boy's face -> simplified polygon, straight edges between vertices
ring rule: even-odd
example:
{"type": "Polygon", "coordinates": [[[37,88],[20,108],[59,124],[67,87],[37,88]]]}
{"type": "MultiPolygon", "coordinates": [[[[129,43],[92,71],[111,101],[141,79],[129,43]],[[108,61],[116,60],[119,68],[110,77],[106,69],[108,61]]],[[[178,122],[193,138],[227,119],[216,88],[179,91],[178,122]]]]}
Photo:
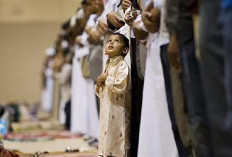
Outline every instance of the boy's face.
{"type": "Polygon", "coordinates": [[[119,56],[123,55],[123,51],[125,51],[125,44],[124,44],[121,36],[117,35],[111,35],[108,39],[106,44],[105,47],[105,54],[109,56],[110,57],[119,56]]]}

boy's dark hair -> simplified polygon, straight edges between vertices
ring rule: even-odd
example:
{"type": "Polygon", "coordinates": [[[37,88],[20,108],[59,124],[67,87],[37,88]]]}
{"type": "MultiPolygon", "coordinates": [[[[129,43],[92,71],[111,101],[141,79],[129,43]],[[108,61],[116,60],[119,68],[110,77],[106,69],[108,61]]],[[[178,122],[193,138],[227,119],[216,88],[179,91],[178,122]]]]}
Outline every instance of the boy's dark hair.
{"type": "MultiPolygon", "coordinates": [[[[124,43],[124,47],[128,48],[129,50],[129,39],[127,37],[120,33],[114,33],[109,36],[115,35],[119,35],[118,36],[122,37],[123,43],[124,43]]],[[[127,55],[123,53],[122,56],[124,57],[127,55]]]]}
{"type": "Polygon", "coordinates": [[[129,39],[127,37],[120,33],[115,33],[113,34],[112,34],[109,36],[114,35],[119,35],[121,38],[122,36],[123,42],[124,43],[126,48],[129,48],[129,39]]]}

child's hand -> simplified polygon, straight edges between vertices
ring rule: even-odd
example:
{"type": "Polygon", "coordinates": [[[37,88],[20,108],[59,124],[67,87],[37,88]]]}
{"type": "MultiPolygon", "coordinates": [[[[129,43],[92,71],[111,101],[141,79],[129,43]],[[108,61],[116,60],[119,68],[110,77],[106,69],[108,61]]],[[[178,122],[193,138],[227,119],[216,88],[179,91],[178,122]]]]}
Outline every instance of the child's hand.
{"type": "Polygon", "coordinates": [[[97,86],[99,87],[104,85],[105,83],[105,81],[107,77],[107,73],[102,73],[97,79],[97,86]]]}

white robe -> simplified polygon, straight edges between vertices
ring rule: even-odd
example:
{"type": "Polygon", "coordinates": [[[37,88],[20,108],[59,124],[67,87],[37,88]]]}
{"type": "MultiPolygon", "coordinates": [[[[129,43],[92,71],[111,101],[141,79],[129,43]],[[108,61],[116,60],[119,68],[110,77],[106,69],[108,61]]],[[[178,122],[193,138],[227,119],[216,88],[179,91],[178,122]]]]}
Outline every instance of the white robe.
{"type": "MultiPolygon", "coordinates": [[[[163,74],[163,70],[160,57],[160,46],[167,44],[169,39],[168,34],[165,30],[162,13],[161,16],[161,28],[159,33],[152,34],[150,33],[148,38],[147,45],[148,50],[147,55],[145,75],[144,83],[143,100],[141,115],[141,119],[139,140],[138,157],[177,157],[178,153],[174,137],[172,130],[167,101],[166,94],[164,78],[163,74]]],[[[162,5],[162,0],[154,2],[161,2],[162,5]]],[[[163,11],[163,9],[160,10],[163,11]]]]}
{"type": "MultiPolygon", "coordinates": [[[[46,87],[43,89],[42,94],[42,109],[48,112],[51,112],[52,110],[53,105],[54,89],[54,81],[52,77],[53,71],[50,67],[48,67],[45,71],[46,83],[46,87]]],[[[49,65],[50,65],[51,61],[49,61],[49,65]]]]}
{"type": "Polygon", "coordinates": [[[171,123],[169,115],[166,95],[164,79],[161,61],[160,58],[160,48],[158,45],[157,47],[149,48],[147,55],[145,77],[144,83],[143,100],[141,118],[140,131],[139,142],[138,157],[174,157],[178,156],[178,154],[171,126],[171,123]]]}
{"type": "Polygon", "coordinates": [[[71,131],[73,132],[77,132],[86,134],[93,137],[98,138],[99,126],[99,121],[97,112],[96,99],[94,92],[94,84],[92,80],[84,78],[81,71],[81,58],[88,54],[90,52],[89,51],[88,47],[79,48],[76,44],[75,49],[75,56],[73,60],[72,85],[72,91],[71,112],[71,131]]]}
{"type": "Polygon", "coordinates": [[[60,85],[60,96],[61,96],[59,108],[59,120],[60,124],[65,124],[66,119],[65,112],[65,105],[70,101],[71,93],[71,89],[70,80],[72,68],[71,64],[65,63],[62,67],[60,72],[59,73],[55,73],[55,77],[58,82],[60,85]]]}

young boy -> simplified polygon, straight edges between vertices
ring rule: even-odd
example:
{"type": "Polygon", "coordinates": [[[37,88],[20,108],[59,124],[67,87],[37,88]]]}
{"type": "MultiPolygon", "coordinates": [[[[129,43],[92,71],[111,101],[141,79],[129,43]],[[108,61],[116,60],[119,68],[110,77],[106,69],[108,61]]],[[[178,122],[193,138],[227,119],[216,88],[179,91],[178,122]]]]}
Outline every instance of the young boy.
{"type": "Polygon", "coordinates": [[[100,111],[100,129],[99,148],[98,153],[100,157],[128,157],[129,155],[130,142],[129,139],[130,117],[130,71],[128,66],[124,59],[129,50],[129,40],[122,34],[117,33],[113,34],[109,37],[105,47],[105,52],[109,57],[108,62],[107,60],[105,71],[98,77],[96,87],[96,93],[100,98],[100,104],[101,102],[100,111]]]}

